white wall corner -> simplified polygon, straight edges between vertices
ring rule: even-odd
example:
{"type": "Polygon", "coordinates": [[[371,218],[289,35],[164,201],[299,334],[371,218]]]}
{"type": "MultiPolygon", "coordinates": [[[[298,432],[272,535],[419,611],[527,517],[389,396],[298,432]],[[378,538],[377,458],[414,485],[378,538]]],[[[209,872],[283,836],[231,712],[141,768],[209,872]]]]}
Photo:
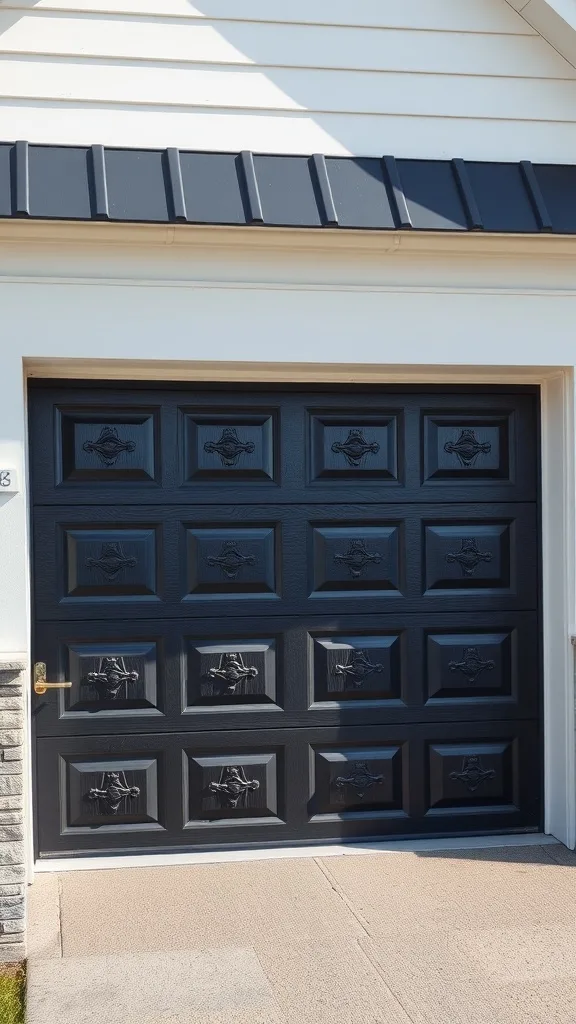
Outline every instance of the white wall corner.
{"type": "Polygon", "coordinates": [[[572,65],[576,68],[576,0],[507,0],[508,4],[514,8],[521,16],[526,21],[572,65]]]}

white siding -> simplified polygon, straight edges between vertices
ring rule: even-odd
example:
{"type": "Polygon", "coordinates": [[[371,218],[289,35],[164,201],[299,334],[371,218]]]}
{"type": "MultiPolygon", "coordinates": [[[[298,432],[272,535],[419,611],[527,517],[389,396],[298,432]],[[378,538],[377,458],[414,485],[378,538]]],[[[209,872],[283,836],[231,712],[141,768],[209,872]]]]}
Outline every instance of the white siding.
{"type": "Polygon", "coordinates": [[[403,156],[576,161],[576,69],[530,28],[505,0],[303,0],[53,0],[24,1],[0,6],[0,133],[3,138],[27,138],[31,141],[231,150],[239,148],[275,152],[381,155],[384,151],[403,156]]]}

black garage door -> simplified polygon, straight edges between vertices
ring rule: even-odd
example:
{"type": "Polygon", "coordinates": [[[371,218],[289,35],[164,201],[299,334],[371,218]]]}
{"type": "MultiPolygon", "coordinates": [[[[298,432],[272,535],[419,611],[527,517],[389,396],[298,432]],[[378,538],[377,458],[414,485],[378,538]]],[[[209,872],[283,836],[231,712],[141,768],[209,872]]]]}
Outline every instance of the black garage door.
{"type": "Polygon", "coordinates": [[[74,387],[50,385],[31,390],[31,448],[34,528],[35,658],[48,664],[48,679],[71,681],[73,686],[35,698],[36,805],[39,854],[274,844],[356,838],[534,830],[540,826],[538,465],[537,393],[530,389],[304,390],[74,387]]]}

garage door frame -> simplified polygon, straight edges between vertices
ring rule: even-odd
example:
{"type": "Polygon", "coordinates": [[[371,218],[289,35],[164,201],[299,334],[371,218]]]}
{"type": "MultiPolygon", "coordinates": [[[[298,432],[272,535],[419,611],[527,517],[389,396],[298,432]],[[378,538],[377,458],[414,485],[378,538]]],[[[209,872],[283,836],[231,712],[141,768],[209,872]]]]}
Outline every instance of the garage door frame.
{"type": "MultiPolygon", "coordinates": [[[[544,830],[572,848],[576,845],[575,709],[574,704],[574,661],[571,641],[575,628],[575,535],[576,505],[574,475],[574,382],[571,368],[410,367],[234,363],[177,363],[149,361],[107,363],[99,360],[29,360],[26,366],[26,376],[80,380],[176,380],[197,383],[201,381],[267,383],[354,383],[419,385],[502,384],[538,384],[541,395],[542,567],[544,785],[544,830]]],[[[50,861],[52,870],[57,869],[58,861],[50,861]]]]}

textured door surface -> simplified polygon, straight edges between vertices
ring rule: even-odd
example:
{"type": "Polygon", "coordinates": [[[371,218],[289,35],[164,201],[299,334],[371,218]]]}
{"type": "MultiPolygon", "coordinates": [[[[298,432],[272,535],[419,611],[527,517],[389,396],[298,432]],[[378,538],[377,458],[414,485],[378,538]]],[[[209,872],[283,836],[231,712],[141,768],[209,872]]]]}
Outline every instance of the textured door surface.
{"type": "Polygon", "coordinates": [[[73,686],[34,698],[37,845],[40,855],[314,842],[322,840],[536,830],[541,821],[538,443],[538,397],[535,389],[285,391],[36,385],[30,394],[34,551],[35,659],[47,662],[49,680],[70,680],[73,686]]]}

